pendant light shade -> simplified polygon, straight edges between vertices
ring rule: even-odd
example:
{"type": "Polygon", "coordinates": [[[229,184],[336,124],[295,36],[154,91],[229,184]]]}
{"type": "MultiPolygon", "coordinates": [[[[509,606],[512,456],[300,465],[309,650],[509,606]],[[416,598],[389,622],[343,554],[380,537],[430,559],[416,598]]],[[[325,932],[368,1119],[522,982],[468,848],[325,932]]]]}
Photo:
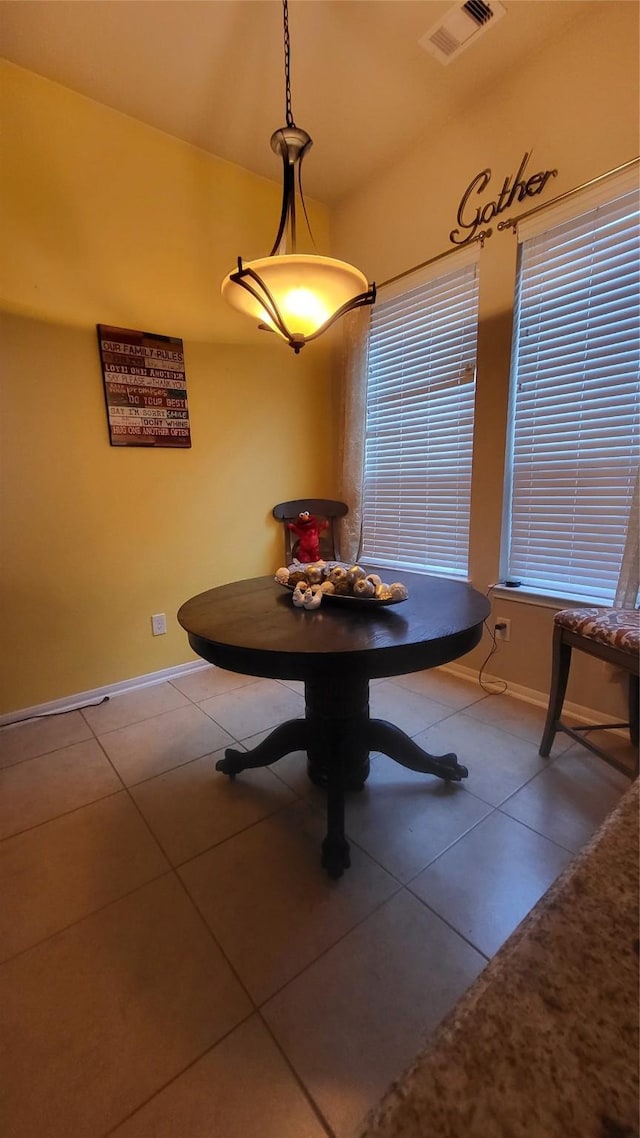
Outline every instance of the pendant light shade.
{"type": "Polygon", "coordinates": [[[362,304],[373,302],[366,277],[357,269],[347,263],[327,257],[298,254],[265,257],[245,264],[240,259],[237,271],[228,275],[222,283],[222,296],[236,309],[256,319],[259,325],[276,332],[298,351],[307,342],[321,333],[345,312],[362,304]]]}
{"type": "Polygon", "coordinates": [[[236,270],[229,273],[221,285],[222,296],[232,307],[257,320],[260,328],[272,331],[281,337],[298,353],[305,344],[317,337],[348,311],[375,302],[375,285],[369,286],[366,278],[357,268],[339,260],[311,254],[296,253],[296,194],[299,199],[307,227],[310,231],[302,190],[301,168],[303,156],[313,145],[308,133],[295,126],[291,111],[288,16],[287,0],[283,0],[287,125],[273,133],[271,140],[272,149],[281,156],[283,164],[283,196],[279,228],[270,256],[244,263],[239,256],[236,270]]]}

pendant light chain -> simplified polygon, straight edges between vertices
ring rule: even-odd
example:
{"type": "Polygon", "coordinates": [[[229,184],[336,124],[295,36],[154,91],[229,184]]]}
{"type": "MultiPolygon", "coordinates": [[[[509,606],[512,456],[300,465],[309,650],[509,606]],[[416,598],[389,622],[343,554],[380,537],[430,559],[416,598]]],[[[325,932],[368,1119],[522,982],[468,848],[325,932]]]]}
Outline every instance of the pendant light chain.
{"type": "Polygon", "coordinates": [[[290,82],[290,40],[288,18],[288,0],[283,0],[284,43],[286,102],[286,123],[288,127],[295,127],[292,111],[291,89],[290,82]]]}
{"type": "Polygon", "coordinates": [[[356,308],[375,303],[375,284],[367,285],[367,279],[359,270],[344,262],[330,258],[296,251],[296,186],[311,240],[315,246],[302,190],[301,164],[313,141],[306,131],[295,125],[292,109],[290,73],[290,39],[287,0],[282,1],[283,12],[286,124],[273,133],[270,140],[272,150],[281,157],[283,166],[283,190],[280,219],[275,241],[269,256],[245,264],[238,256],[237,270],[230,273],[222,283],[222,295],[233,307],[259,321],[258,327],[271,331],[282,337],[297,355],[306,343],[313,341],[345,314],[356,308]]]}

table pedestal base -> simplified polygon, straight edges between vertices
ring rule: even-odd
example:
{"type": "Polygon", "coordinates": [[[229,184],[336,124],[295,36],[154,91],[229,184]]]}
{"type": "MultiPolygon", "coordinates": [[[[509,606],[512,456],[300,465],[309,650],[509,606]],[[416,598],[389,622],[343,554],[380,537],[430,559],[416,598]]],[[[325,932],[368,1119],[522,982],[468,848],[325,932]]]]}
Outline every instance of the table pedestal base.
{"type": "Polygon", "coordinates": [[[305,719],[291,720],[274,729],[262,743],[247,752],[227,748],[224,758],[216,762],[216,768],[232,778],[243,770],[270,765],[292,751],[307,751],[309,779],[327,790],[327,833],[322,845],[322,863],[331,877],[338,878],[350,864],[349,847],[344,831],[344,790],[361,789],[369,775],[369,751],[381,751],[403,766],[420,773],[428,773],[449,781],[459,781],[469,774],[453,753],[435,757],[422,749],[404,732],[389,722],[369,718],[369,680],[356,677],[339,680],[320,678],[305,682],[305,719]]]}

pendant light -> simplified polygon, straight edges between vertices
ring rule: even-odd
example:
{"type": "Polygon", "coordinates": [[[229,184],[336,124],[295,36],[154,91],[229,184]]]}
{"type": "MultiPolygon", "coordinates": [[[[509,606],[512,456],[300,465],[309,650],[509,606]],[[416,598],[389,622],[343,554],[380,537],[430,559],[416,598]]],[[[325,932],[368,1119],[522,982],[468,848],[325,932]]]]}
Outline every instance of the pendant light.
{"type": "Polygon", "coordinates": [[[297,354],[306,343],[315,339],[345,313],[361,306],[374,304],[376,292],[375,284],[369,285],[365,276],[356,268],[337,259],[296,253],[296,193],[298,193],[307,228],[311,232],[302,191],[301,171],[302,159],[312,145],[311,137],[294,123],[291,106],[290,73],[290,47],[287,0],[283,0],[286,114],[286,126],[275,131],[271,138],[271,147],[283,161],[283,194],[279,227],[270,256],[246,263],[239,256],[236,270],[227,275],[221,286],[222,297],[236,309],[258,320],[260,328],[273,331],[284,339],[297,354]]]}

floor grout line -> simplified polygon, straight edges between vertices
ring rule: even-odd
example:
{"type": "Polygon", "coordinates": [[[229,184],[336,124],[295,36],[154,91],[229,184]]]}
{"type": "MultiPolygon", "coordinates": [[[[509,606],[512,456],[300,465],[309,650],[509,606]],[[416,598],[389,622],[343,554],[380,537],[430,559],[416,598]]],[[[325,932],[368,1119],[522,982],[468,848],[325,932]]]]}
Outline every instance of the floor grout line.
{"type": "Polygon", "coordinates": [[[130,896],[165,877],[170,876],[173,868],[169,865],[159,873],[136,885],[93,909],[89,910],[76,919],[57,929],[24,948],[0,961],[0,972],[5,965],[32,951],[41,947],[58,936],[81,924],[86,920],[102,912],[130,896]]]}
{"type": "Polygon", "coordinates": [[[550,843],[560,849],[570,854],[573,859],[580,851],[573,850],[572,848],[561,843],[554,838],[542,833],[530,824],[525,821],[510,814],[506,811],[501,809],[502,804],[495,809],[504,817],[509,819],[513,822],[516,822],[537,836],[550,843]]]}
{"type": "Polygon", "coordinates": [[[140,1103],[130,1112],[118,1120],[116,1124],[103,1133],[102,1138],[107,1138],[133,1117],[191,1069],[207,1055],[213,1051],[236,1031],[240,1027],[257,1014],[256,1009],[252,1008],[247,1015],[227,1031],[216,1041],[199,1054],[168,1080],[154,1091],[149,1097],[140,1103]]]}
{"type": "Polygon", "coordinates": [[[25,828],[0,837],[0,845],[12,839],[34,831],[55,822],[60,819],[70,816],[98,803],[114,797],[122,792],[126,788],[122,786],[118,788],[100,796],[97,798],[89,800],[52,816],[25,828]]]}
{"type": "Polygon", "coordinates": [[[408,882],[405,887],[406,891],[417,901],[453,932],[488,963],[489,963],[495,954],[489,955],[456,927],[450,921],[423,898],[413,892],[408,882]]]}
{"type": "Polygon", "coordinates": [[[263,1015],[261,1008],[258,1008],[258,1014],[264,1027],[292,1074],[296,1082],[315,1115],[325,1131],[327,1138],[337,1138],[337,1135],[323,1114],[318,1103],[316,1102],[309,1089],[298,1074],[294,1066],[263,1015]]]}
{"type": "Polygon", "coordinates": [[[269,1002],[273,1000],[341,944],[354,932],[364,924],[402,891],[404,887],[401,882],[394,878],[397,887],[388,895],[375,904],[367,913],[357,920],[340,934],[337,939],[323,949],[311,960],[304,965],[257,1005],[257,1010],[262,1011],[269,1002]]]}

